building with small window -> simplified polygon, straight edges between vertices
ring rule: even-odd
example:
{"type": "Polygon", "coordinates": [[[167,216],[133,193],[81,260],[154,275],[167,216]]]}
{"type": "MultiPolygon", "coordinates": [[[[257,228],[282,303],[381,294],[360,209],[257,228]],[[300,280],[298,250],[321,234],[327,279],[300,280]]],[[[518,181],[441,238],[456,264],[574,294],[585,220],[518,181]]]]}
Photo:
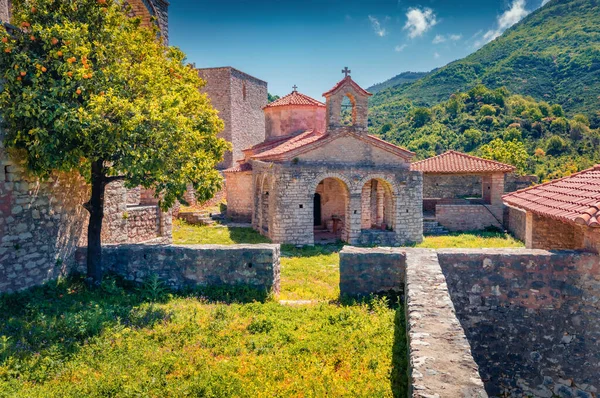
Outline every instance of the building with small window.
{"type": "Polygon", "coordinates": [[[331,239],[340,239],[351,244],[399,245],[421,241],[423,232],[422,211],[422,172],[409,170],[413,153],[368,134],[368,98],[372,95],[347,76],[323,95],[327,101],[323,103],[298,92],[295,87],[291,93],[263,108],[265,123],[265,141],[244,150],[244,156],[237,165],[226,170],[228,206],[228,215],[235,219],[251,221],[254,228],[277,243],[312,244],[331,239]]]}

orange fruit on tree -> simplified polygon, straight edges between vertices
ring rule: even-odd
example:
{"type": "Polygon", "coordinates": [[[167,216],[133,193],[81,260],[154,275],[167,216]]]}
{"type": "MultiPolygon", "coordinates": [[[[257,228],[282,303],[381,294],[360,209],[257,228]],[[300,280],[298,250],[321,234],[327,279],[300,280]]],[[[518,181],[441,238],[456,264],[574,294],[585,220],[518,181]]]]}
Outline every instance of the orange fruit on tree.
{"type": "Polygon", "coordinates": [[[54,45],[58,44],[59,40],[56,38],[52,38],[51,43],[52,41],[53,46],[54,45]]]}
{"type": "Polygon", "coordinates": [[[5,51],[5,53],[11,53],[11,48],[6,48],[5,51]]]}
{"type": "Polygon", "coordinates": [[[62,57],[63,55],[62,51],[58,51],[57,54],[57,56],[62,57]]]}
{"type": "Polygon", "coordinates": [[[46,72],[47,70],[47,68],[42,66],[41,68],[42,72],[46,72]]]}
{"type": "Polygon", "coordinates": [[[26,74],[26,72],[25,71],[21,71],[20,74],[20,75],[24,77],[26,74]]]}
{"type": "Polygon", "coordinates": [[[17,81],[21,81],[22,79],[19,75],[17,78],[17,81]]]}
{"type": "Polygon", "coordinates": [[[35,41],[36,40],[35,36],[31,35],[30,38],[31,41],[35,41]]]}
{"type": "Polygon", "coordinates": [[[29,27],[30,25],[30,23],[26,22],[22,22],[21,25],[23,27],[29,27]]]}
{"type": "Polygon", "coordinates": [[[76,95],[81,95],[82,91],[79,89],[77,89],[76,93],[78,94],[76,95]]]}

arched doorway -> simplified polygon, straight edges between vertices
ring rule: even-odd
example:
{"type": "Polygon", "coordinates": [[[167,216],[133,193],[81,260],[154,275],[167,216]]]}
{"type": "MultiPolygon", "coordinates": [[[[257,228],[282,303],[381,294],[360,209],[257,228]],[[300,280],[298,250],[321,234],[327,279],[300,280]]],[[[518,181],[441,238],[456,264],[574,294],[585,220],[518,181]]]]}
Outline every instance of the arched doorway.
{"type": "Polygon", "coordinates": [[[314,196],[314,244],[332,243],[338,240],[347,241],[348,234],[349,194],[348,188],[344,182],[337,178],[324,178],[317,186],[314,196]]]}
{"type": "Polygon", "coordinates": [[[388,230],[395,230],[395,211],[391,185],[387,181],[380,179],[371,179],[362,187],[361,202],[361,229],[388,230]]]}

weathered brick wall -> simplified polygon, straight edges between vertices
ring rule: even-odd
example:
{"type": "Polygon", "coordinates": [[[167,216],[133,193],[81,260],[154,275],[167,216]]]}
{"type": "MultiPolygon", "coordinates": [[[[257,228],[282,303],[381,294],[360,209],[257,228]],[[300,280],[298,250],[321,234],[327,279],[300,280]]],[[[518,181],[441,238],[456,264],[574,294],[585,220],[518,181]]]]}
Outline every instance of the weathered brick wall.
{"type": "Polygon", "coordinates": [[[436,221],[441,225],[450,231],[469,231],[482,230],[490,226],[501,228],[503,227],[494,216],[494,207],[487,205],[436,205],[436,221]]]}
{"type": "Polygon", "coordinates": [[[524,242],[525,242],[526,238],[526,212],[522,210],[515,208],[507,206],[506,208],[507,212],[507,217],[505,217],[507,230],[512,233],[514,237],[524,242]]]}
{"type": "Polygon", "coordinates": [[[133,207],[128,207],[126,215],[127,227],[127,243],[135,243],[148,241],[160,237],[160,209],[156,206],[137,206],[133,207]]]}
{"type": "Polygon", "coordinates": [[[340,294],[343,296],[365,296],[375,293],[400,292],[404,289],[406,254],[404,250],[391,248],[361,248],[346,246],[340,253],[340,294]]]}
{"type": "Polygon", "coordinates": [[[448,199],[472,197],[482,197],[482,180],[481,176],[469,174],[463,175],[456,175],[438,174],[424,173],[423,182],[423,198],[443,198],[448,199]]]}
{"type": "Polygon", "coordinates": [[[208,95],[212,104],[219,112],[219,116],[225,123],[224,129],[220,136],[233,144],[232,152],[227,152],[223,160],[217,168],[222,169],[232,167],[239,160],[243,158],[242,150],[250,147],[261,142],[265,139],[265,118],[262,108],[267,105],[267,83],[230,67],[198,69],[199,76],[208,83],[200,90],[208,95]]]}
{"type": "Polygon", "coordinates": [[[266,128],[266,137],[271,138],[299,133],[309,130],[314,129],[323,133],[326,129],[325,112],[325,107],[313,106],[277,106],[264,109],[266,128]]]}
{"type": "Polygon", "coordinates": [[[438,250],[438,256],[459,318],[465,330],[489,394],[493,396],[520,397],[530,395],[537,397],[594,397],[600,387],[598,372],[600,365],[600,266],[598,255],[574,252],[548,252],[540,250],[476,250],[455,249],[451,250],[438,250]]]}
{"type": "Polygon", "coordinates": [[[532,249],[546,249],[550,250],[557,249],[578,249],[583,247],[583,235],[581,230],[578,226],[534,214],[527,211],[526,220],[526,247],[532,249]]]}
{"type": "MultiPolygon", "coordinates": [[[[169,286],[176,289],[199,286],[238,285],[246,285],[278,293],[280,285],[280,245],[258,244],[256,245],[188,245],[184,246],[166,245],[130,245],[108,246],[103,248],[103,260],[105,268],[132,281],[143,282],[150,276],[154,274],[169,286]]],[[[77,256],[77,264],[85,264],[86,252],[80,249],[77,256]]]]}
{"type": "MultiPolygon", "coordinates": [[[[361,220],[362,214],[362,189],[365,184],[375,178],[386,182],[392,187],[393,205],[392,209],[394,222],[393,227],[395,238],[393,245],[399,245],[421,241],[423,229],[422,216],[422,173],[410,171],[406,164],[399,167],[381,167],[357,164],[343,164],[319,162],[309,163],[274,164],[252,161],[254,172],[256,194],[253,206],[253,227],[270,237],[273,242],[309,245],[314,243],[313,223],[314,205],[314,194],[319,183],[327,178],[334,178],[344,184],[349,194],[344,225],[348,243],[359,244],[363,233],[361,220]],[[264,189],[266,182],[270,188],[264,189]]],[[[377,239],[376,231],[366,230],[366,237],[377,239]]],[[[388,231],[378,231],[389,241],[388,231]]]]}
{"type": "Polygon", "coordinates": [[[227,183],[227,217],[239,222],[251,222],[252,218],[253,198],[253,180],[251,171],[246,172],[230,173],[226,173],[227,183]]]}

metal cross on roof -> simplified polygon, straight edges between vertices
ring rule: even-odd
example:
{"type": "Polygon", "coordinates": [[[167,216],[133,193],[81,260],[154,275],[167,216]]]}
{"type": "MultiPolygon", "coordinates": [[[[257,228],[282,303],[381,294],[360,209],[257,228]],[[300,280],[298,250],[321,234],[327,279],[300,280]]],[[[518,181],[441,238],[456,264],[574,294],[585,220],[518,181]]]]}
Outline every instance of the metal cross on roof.
{"type": "Polygon", "coordinates": [[[347,68],[349,67],[344,67],[344,70],[343,68],[342,73],[346,74],[345,75],[345,77],[349,77],[348,76],[351,72],[352,71],[347,68]]]}
{"type": "Polygon", "coordinates": [[[293,92],[297,92],[297,88],[299,88],[295,85],[291,88],[293,88],[293,92]]]}

